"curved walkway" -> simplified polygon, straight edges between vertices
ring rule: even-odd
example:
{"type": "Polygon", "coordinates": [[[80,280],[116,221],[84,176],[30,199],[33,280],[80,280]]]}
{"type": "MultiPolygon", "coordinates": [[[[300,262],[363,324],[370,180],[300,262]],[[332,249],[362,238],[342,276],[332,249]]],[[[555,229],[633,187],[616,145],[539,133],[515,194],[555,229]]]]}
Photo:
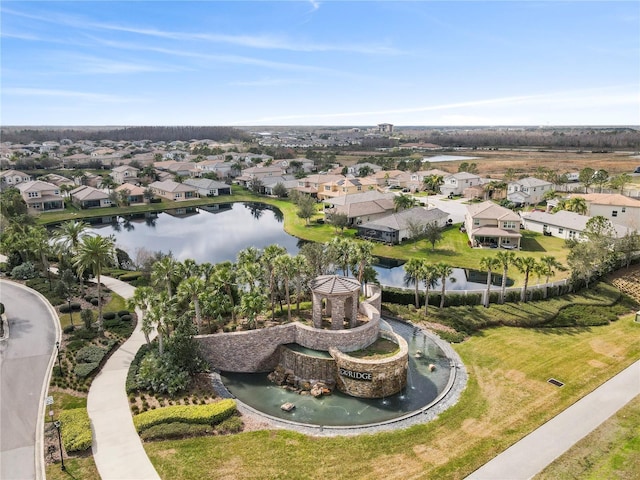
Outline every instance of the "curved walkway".
{"type": "MultiPolygon", "coordinates": [[[[142,323],[138,322],[137,326],[130,337],[108,360],[91,385],[88,396],[87,407],[92,426],[93,436],[92,451],[97,468],[103,480],[121,479],[126,480],[155,480],[160,478],[147,456],[133,423],[126,391],[126,379],[129,367],[138,349],[145,341],[141,328],[142,323]]],[[[124,282],[108,277],[101,277],[102,283],[114,292],[126,299],[133,295],[135,288],[124,282]]]]}
{"type": "Polygon", "coordinates": [[[640,359],[615,376],[509,448],[469,476],[468,479],[479,480],[494,480],[503,479],[518,480],[530,479],[624,406],[634,398],[640,394],[640,359]]]}

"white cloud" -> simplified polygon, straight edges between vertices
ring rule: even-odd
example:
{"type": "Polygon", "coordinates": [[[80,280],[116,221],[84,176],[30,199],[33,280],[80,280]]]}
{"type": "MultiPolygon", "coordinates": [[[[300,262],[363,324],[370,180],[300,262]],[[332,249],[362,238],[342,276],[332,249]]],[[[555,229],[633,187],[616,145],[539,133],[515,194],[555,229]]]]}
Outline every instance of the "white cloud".
{"type": "Polygon", "coordinates": [[[3,95],[14,96],[28,96],[32,97],[37,96],[44,97],[63,98],[102,103],[121,103],[138,102],[143,101],[138,97],[127,97],[116,95],[66,90],[20,87],[10,87],[2,89],[3,95]]]}

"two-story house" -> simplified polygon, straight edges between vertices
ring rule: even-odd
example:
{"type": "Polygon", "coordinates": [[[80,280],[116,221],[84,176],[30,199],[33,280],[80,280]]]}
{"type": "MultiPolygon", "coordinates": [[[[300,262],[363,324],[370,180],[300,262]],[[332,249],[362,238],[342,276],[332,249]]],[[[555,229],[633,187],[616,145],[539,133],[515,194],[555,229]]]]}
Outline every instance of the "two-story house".
{"type": "Polygon", "coordinates": [[[571,195],[571,197],[580,197],[584,198],[587,204],[587,214],[592,217],[597,216],[602,216],[608,219],[614,224],[622,225],[634,230],[640,231],[640,201],[620,194],[590,193],[592,194],[583,194],[571,195]]]}
{"type": "Polygon", "coordinates": [[[357,178],[353,177],[349,178],[345,177],[333,182],[328,182],[323,184],[317,195],[319,199],[323,199],[364,192],[378,188],[377,187],[377,182],[372,178],[357,178]]]}
{"type": "Polygon", "coordinates": [[[124,183],[116,188],[114,191],[120,196],[125,196],[125,201],[128,205],[141,204],[145,203],[145,188],[141,186],[127,183],[124,183]]]}
{"type": "Polygon", "coordinates": [[[302,193],[308,194],[314,197],[317,197],[318,193],[322,188],[324,184],[334,182],[346,178],[342,175],[322,174],[315,174],[299,179],[298,180],[298,185],[294,189],[302,193]]]}
{"type": "Polygon", "coordinates": [[[481,184],[481,178],[477,175],[466,172],[457,172],[459,173],[449,174],[443,178],[443,183],[440,188],[441,194],[448,196],[455,196],[462,195],[466,188],[481,184]]]}
{"type": "Polygon", "coordinates": [[[116,183],[120,184],[129,183],[134,184],[138,183],[138,175],[140,171],[138,168],[132,167],[128,165],[122,165],[112,169],[110,175],[116,183]]]}
{"type": "Polygon", "coordinates": [[[0,172],[0,190],[12,187],[16,187],[18,184],[28,182],[32,180],[30,176],[22,172],[15,170],[8,170],[0,172]]]}
{"type": "Polygon", "coordinates": [[[520,233],[521,219],[519,215],[511,210],[500,206],[490,201],[467,206],[467,212],[465,218],[465,229],[472,247],[480,247],[516,249],[520,249],[520,241],[522,236],[520,233]]]}
{"type": "Polygon", "coordinates": [[[28,207],[28,211],[33,213],[38,212],[57,211],[64,210],[64,201],[60,193],[59,187],[50,183],[37,180],[18,184],[16,188],[19,190],[28,207]]]}
{"type": "Polygon", "coordinates": [[[550,182],[532,177],[527,177],[522,179],[512,181],[508,183],[507,192],[507,199],[517,205],[535,205],[543,201],[545,193],[554,189],[554,185],[550,182]]]}

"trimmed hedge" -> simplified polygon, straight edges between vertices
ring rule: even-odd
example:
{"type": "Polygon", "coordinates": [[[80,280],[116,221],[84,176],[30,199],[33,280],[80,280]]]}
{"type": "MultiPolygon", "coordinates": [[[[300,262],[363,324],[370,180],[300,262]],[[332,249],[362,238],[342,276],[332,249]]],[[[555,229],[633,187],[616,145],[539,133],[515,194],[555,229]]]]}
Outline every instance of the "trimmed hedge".
{"type": "Polygon", "coordinates": [[[121,310],[117,312],[117,314],[119,317],[123,317],[125,315],[130,315],[130,312],[127,310],[121,310]]]}
{"type": "Polygon", "coordinates": [[[138,388],[136,378],[139,370],[139,366],[141,361],[144,357],[150,350],[146,344],[140,347],[130,365],[126,381],[126,393],[129,394],[137,391],[138,388]]]}
{"type": "Polygon", "coordinates": [[[95,345],[87,345],[78,351],[75,356],[77,363],[99,363],[103,359],[107,352],[105,349],[95,345]]]}
{"type": "Polygon", "coordinates": [[[116,315],[114,312],[106,312],[104,313],[103,314],[103,320],[111,320],[115,319],[116,315]]]}
{"type": "Polygon", "coordinates": [[[193,424],[177,422],[154,425],[140,434],[141,439],[145,441],[172,439],[178,439],[187,437],[207,435],[213,433],[213,427],[208,424],[193,424]]]}
{"type": "Polygon", "coordinates": [[[127,282],[130,282],[135,281],[143,275],[141,272],[130,272],[132,273],[127,273],[120,276],[119,280],[127,282]]]}
{"type": "Polygon", "coordinates": [[[148,411],[134,416],[133,419],[136,429],[139,433],[153,426],[166,423],[172,423],[176,422],[194,424],[204,424],[213,425],[219,423],[228,418],[236,412],[236,404],[234,400],[226,399],[212,404],[198,405],[176,405],[148,411]]]}
{"type": "Polygon", "coordinates": [[[132,320],[132,316],[128,314],[126,315],[122,315],[120,318],[121,321],[126,322],[130,322],[132,320]]]}
{"type": "Polygon", "coordinates": [[[92,436],[90,420],[86,408],[76,408],[78,409],[64,410],[59,415],[61,424],[63,444],[67,453],[86,450],[92,446],[92,436]]]}

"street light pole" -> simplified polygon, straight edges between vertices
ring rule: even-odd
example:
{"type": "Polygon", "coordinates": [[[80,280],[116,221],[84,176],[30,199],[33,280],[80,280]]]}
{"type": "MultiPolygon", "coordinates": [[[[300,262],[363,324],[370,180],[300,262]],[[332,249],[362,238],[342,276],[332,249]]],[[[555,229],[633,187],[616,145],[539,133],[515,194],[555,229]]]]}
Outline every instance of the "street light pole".
{"type": "Polygon", "coordinates": [[[58,341],[56,341],[57,355],[58,365],[59,363],[60,376],[62,376],[62,371],[60,355],[60,342],[58,341]]]}
{"type": "Polygon", "coordinates": [[[54,425],[57,431],[59,441],[59,445],[61,464],[61,470],[65,472],[66,468],[64,464],[63,453],[62,445],[61,440],[61,423],[59,420],[54,422],[54,425]]]}

